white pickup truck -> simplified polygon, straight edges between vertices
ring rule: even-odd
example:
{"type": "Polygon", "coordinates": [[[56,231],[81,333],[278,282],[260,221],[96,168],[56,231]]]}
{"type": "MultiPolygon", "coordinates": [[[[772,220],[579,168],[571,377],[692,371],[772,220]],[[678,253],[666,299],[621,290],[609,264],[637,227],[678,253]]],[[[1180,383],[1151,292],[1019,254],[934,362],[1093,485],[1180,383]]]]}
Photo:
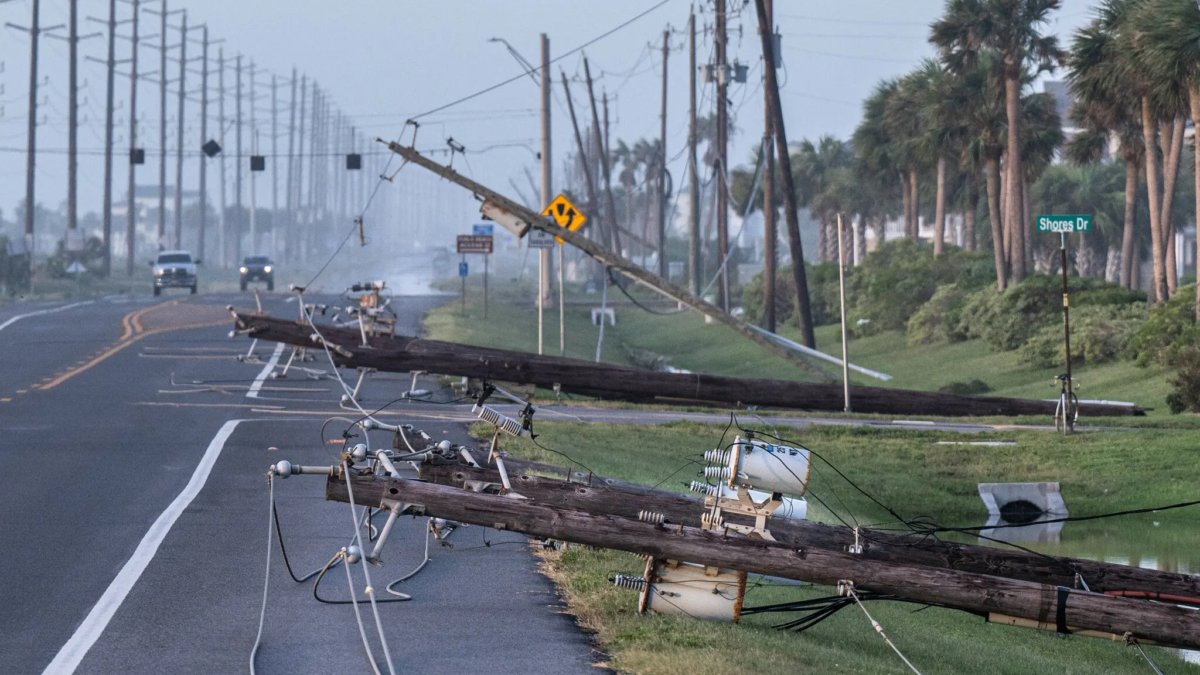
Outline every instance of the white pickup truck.
{"type": "Polygon", "coordinates": [[[197,293],[197,266],[201,261],[194,258],[190,252],[179,250],[159,252],[156,260],[151,262],[154,283],[153,292],[155,296],[160,295],[163,288],[189,288],[192,295],[197,293]]]}

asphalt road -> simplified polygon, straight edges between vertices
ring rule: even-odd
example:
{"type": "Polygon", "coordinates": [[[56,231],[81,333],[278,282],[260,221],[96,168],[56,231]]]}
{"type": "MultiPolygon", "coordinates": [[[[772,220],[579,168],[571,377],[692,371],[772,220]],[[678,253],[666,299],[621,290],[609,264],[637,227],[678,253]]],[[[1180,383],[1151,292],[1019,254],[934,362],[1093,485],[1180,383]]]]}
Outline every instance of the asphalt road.
{"type": "MultiPolygon", "coordinates": [[[[250,363],[236,360],[251,344],[245,337],[230,341],[226,304],[251,305],[247,295],[173,297],[111,298],[68,307],[63,302],[0,307],[0,473],[6,484],[0,495],[0,547],[8,558],[0,589],[0,673],[247,673],[263,600],[264,575],[269,579],[262,643],[256,662],[258,673],[370,672],[352,605],[319,604],[313,597],[312,582],[293,582],[274,543],[268,572],[268,466],[281,459],[304,464],[333,464],[339,446],[321,442],[321,423],[340,414],[341,385],[330,379],[310,379],[294,368],[287,379],[264,378],[276,345],[259,344],[250,363]]],[[[398,587],[413,600],[379,605],[380,617],[397,673],[595,673],[601,657],[563,609],[523,537],[466,526],[449,536],[451,546],[431,545],[428,566],[398,587]]],[[[299,476],[274,483],[280,521],[291,563],[298,576],[320,568],[351,538],[354,520],[348,505],[324,502],[322,478],[299,476]]],[[[375,590],[413,570],[425,556],[425,519],[401,518],[383,555],[385,566],[369,568],[375,590]]],[[[364,405],[381,405],[409,387],[408,377],[379,374],[363,386],[364,405]]],[[[410,420],[434,437],[468,441],[459,416],[420,415],[410,420]]],[[[336,565],[321,582],[320,595],[338,601],[350,597],[345,569],[336,565]]],[[[400,298],[401,331],[414,332],[419,315],[438,299],[400,298]]],[[[359,605],[378,668],[388,672],[369,607],[359,605]]],[[[264,308],[279,316],[295,316],[297,307],[279,294],[265,297],[264,308]]],[[[351,568],[359,600],[365,586],[360,565],[351,568]]],[[[390,434],[371,433],[372,445],[390,444],[390,434]]],[[[325,436],[337,437],[347,424],[331,422],[325,436]]],[[[329,372],[321,360],[297,365],[329,372]]],[[[402,412],[386,421],[408,421],[402,412]]]]}

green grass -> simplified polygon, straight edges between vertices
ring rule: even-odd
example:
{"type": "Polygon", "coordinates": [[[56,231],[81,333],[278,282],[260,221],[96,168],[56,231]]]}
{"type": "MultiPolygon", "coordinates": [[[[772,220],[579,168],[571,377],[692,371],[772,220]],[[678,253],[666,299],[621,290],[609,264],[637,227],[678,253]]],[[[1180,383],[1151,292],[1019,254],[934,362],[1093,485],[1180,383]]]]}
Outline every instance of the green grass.
{"type": "MultiPolygon", "coordinates": [[[[617,326],[605,328],[602,360],[621,365],[635,365],[651,356],[662,355],[669,365],[700,373],[776,379],[807,380],[807,374],[720,324],[708,324],[696,311],[670,316],[652,315],[626,303],[616,304],[617,326]]],[[[981,379],[991,387],[991,395],[1044,399],[1057,397],[1058,390],[1051,380],[1062,368],[1039,369],[1020,363],[1016,352],[993,352],[979,339],[956,344],[908,347],[901,332],[890,332],[850,341],[850,362],[894,376],[887,382],[852,373],[851,381],[857,385],[934,390],[954,382],[981,379]]],[[[427,313],[425,325],[430,338],[492,347],[537,352],[537,313],[531,295],[525,298],[493,292],[488,319],[484,321],[480,290],[469,289],[466,315],[462,316],[459,302],[451,302],[427,313]]],[[[1131,401],[1150,409],[1153,419],[1180,420],[1168,414],[1164,401],[1169,389],[1167,373],[1156,366],[1141,368],[1128,361],[1076,368],[1073,375],[1082,382],[1081,398],[1131,401]]],[[[601,304],[598,296],[569,295],[566,316],[566,356],[593,361],[599,329],[590,322],[590,306],[601,304]]],[[[545,311],[545,354],[558,354],[558,313],[556,305],[545,311]]],[[[840,357],[840,334],[837,326],[823,326],[815,331],[819,348],[840,357]]],[[[785,328],[780,333],[798,340],[795,329],[785,328]]]]}
{"type": "MultiPolygon", "coordinates": [[[[937,441],[972,440],[952,433],[815,427],[777,432],[816,451],[867,491],[908,518],[925,514],[947,524],[981,523],[986,515],[976,490],[976,482],[1058,480],[1072,514],[1083,515],[1194,499],[1200,476],[1200,454],[1191,432],[1165,429],[1079,433],[1070,437],[1026,431],[1006,432],[997,438],[1016,441],[1016,446],[936,445],[937,441]]],[[[905,667],[875,633],[857,608],[850,608],[802,635],[771,630],[770,626],[794,615],[772,614],[747,617],[739,626],[636,615],[634,594],[614,588],[607,579],[615,573],[641,575],[641,559],[621,552],[572,549],[546,556],[545,565],[583,626],[596,631],[615,668],[641,675],[786,672],[809,673],[905,673],[905,667]]],[[[1150,669],[1133,650],[1113,642],[1084,638],[1065,639],[1037,631],[991,625],[964,613],[932,608],[913,615],[913,606],[873,602],[869,609],[899,647],[925,673],[1021,674],[1030,673],[1145,673],[1150,669]]],[[[598,473],[675,489],[697,476],[699,454],[733,438],[723,427],[680,422],[661,426],[603,425],[540,421],[538,446],[525,439],[507,439],[503,446],[518,456],[561,465],[568,461],[554,449],[598,473]]],[[[1186,509],[1133,518],[1067,525],[1059,545],[1038,546],[1055,553],[1105,559],[1154,560],[1159,569],[1195,572],[1200,564],[1200,529],[1195,527],[1195,511],[1186,509]]],[[[819,462],[810,486],[810,513],[815,519],[836,522],[837,518],[819,504],[818,496],[845,518],[852,512],[864,523],[894,520],[819,462]]],[[[832,594],[831,588],[756,587],[746,596],[747,607],[832,594]]],[[[1167,673],[1200,672],[1166,650],[1154,649],[1150,654],[1167,673]]]]}

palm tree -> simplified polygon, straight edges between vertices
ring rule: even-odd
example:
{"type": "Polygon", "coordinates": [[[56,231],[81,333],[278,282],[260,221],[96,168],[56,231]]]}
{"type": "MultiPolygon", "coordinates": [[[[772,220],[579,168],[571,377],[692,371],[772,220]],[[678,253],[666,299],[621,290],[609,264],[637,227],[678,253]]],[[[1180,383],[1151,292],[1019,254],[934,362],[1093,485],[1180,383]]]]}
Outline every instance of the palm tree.
{"type": "MultiPolygon", "coordinates": [[[[1040,28],[1048,19],[1049,11],[1060,8],[1060,0],[947,0],[944,16],[933,24],[931,40],[940,50],[944,61],[953,72],[965,72],[975,65],[980,53],[992,49],[1001,56],[1001,72],[1003,76],[1008,134],[1005,164],[1010,186],[1017,187],[1024,178],[1020,145],[1021,87],[1027,72],[1027,64],[1033,63],[1036,73],[1051,70],[1065,58],[1055,36],[1042,35],[1040,28]]],[[[1017,189],[1009,189],[1006,196],[1005,221],[1013,226],[1014,239],[1013,276],[1019,282],[1025,275],[1024,240],[1023,228],[1017,225],[1022,219],[1021,198],[1017,189]]]]}
{"type": "Polygon", "coordinates": [[[1124,212],[1120,270],[1120,284],[1128,289],[1133,287],[1132,273],[1135,251],[1135,221],[1139,168],[1144,152],[1140,115],[1140,102],[1128,87],[1121,86],[1113,37],[1097,17],[1091,24],[1076,32],[1071,47],[1068,78],[1076,101],[1070,112],[1073,123],[1082,130],[1067,146],[1067,158],[1077,163],[1093,163],[1099,161],[1112,135],[1116,135],[1120,145],[1119,153],[1125,165],[1124,212]]]}
{"type": "Polygon", "coordinates": [[[832,191],[836,169],[851,167],[853,156],[844,143],[833,136],[826,135],[821,137],[816,144],[806,139],[801,142],[791,157],[796,183],[798,205],[807,207],[819,224],[818,262],[833,260],[837,253],[834,244],[836,233],[831,234],[832,225],[844,200],[834,198],[832,191]]]}
{"type": "Polygon", "coordinates": [[[886,102],[884,120],[891,138],[895,154],[902,169],[901,179],[905,209],[905,237],[913,240],[917,240],[919,227],[919,172],[934,163],[934,153],[928,131],[928,120],[924,114],[930,83],[926,73],[919,69],[900,79],[896,88],[886,102]]]}
{"type": "MultiPolygon", "coordinates": [[[[1142,54],[1153,73],[1169,73],[1173,69],[1179,82],[1186,90],[1194,129],[1200,129],[1200,7],[1193,0],[1160,0],[1155,3],[1156,19],[1144,26],[1144,48],[1142,54]]],[[[1194,153],[1196,186],[1196,221],[1200,223],[1200,151],[1194,153]]],[[[1195,315],[1200,321],[1200,284],[1197,284],[1195,315]]],[[[1200,238],[1198,238],[1198,251],[1200,255],[1200,238]]]]}
{"type": "MultiPolygon", "coordinates": [[[[901,170],[896,143],[886,119],[888,101],[899,87],[897,79],[879,82],[872,94],[864,101],[863,117],[851,138],[856,158],[855,167],[864,191],[874,193],[879,198],[871,202],[876,208],[865,209],[861,212],[865,220],[873,218],[876,226],[876,240],[878,245],[884,244],[884,225],[887,216],[894,212],[895,188],[900,180],[901,170]]],[[[907,207],[908,195],[902,200],[907,207]]]]}
{"type": "Polygon", "coordinates": [[[1176,61],[1172,59],[1153,58],[1155,43],[1150,37],[1151,32],[1159,30],[1159,13],[1165,3],[1160,0],[1143,0],[1134,3],[1129,15],[1129,34],[1133,49],[1126,53],[1128,72],[1141,77],[1147,85],[1161,152],[1162,190],[1159,219],[1164,263],[1164,272],[1168,295],[1173,295],[1177,285],[1172,214],[1173,202],[1179,170],[1185,121],[1188,114],[1188,86],[1176,61]]]}
{"type": "Polygon", "coordinates": [[[960,111],[955,105],[954,88],[960,85],[960,80],[949,73],[941,63],[927,58],[918,69],[926,84],[922,104],[923,125],[927,149],[936,156],[936,193],[933,248],[935,257],[941,254],[945,236],[947,189],[947,158],[961,157],[967,129],[960,111]]]}
{"type": "Polygon", "coordinates": [[[1017,186],[1021,191],[1022,214],[1021,229],[1025,232],[1023,257],[1031,259],[1035,247],[1032,232],[1032,205],[1028,195],[1030,187],[1051,164],[1064,142],[1064,137],[1055,99],[1051,93],[1029,93],[1021,98],[1023,124],[1021,128],[1021,153],[1024,160],[1024,171],[1021,182],[1017,186]]]}
{"type": "Polygon", "coordinates": [[[1007,283],[1007,259],[1004,233],[1000,212],[1000,161],[1005,145],[1005,110],[1003,88],[996,64],[1000,62],[1000,55],[992,50],[979,53],[975,67],[956,75],[960,83],[952,90],[954,97],[953,107],[961,111],[966,129],[962,161],[965,167],[983,167],[989,220],[998,289],[1005,290],[1007,283]]]}
{"type": "Polygon", "coordinates": [[[1084,166],[1074,165],[1061,165],[1050,167],[1031,189],[1031,201],[1043,213],[1092,213],[1094,230],[1086,236],[1080,235],[1076,244],[1076,266],[1080,276],[1095,276],[1097,255],[1121,240],[1123,233],[1123,198],[1121,192],[1119,171],[1112,170],[1113,166],[1089,164],[1084,166]]]}
{"type": "Polygon", "coordinates": [[[1167,301],[1172,283],[1169,279],[1169,221],[1164,220],[1164,205],[1168,218],[1176,173],[1178,153],[1174,151],[1177,137],[1181,142],[1183,93],[1180,80],[1172,75],[1172,69],[1151,58],[1153,43],[1148,39],[1149,29],[1157,20],[1158,0],[1105,0],[1099,10],[1095,25],[1111,39],[1111,55],[1114,63],[1111,86],[1128,88],[1137,97],[1143,142],[1151,234],[1154,298],[1159,304],[1167,301]],[[1160,150],[1167,170],[1160,176],[1160,150]]]}

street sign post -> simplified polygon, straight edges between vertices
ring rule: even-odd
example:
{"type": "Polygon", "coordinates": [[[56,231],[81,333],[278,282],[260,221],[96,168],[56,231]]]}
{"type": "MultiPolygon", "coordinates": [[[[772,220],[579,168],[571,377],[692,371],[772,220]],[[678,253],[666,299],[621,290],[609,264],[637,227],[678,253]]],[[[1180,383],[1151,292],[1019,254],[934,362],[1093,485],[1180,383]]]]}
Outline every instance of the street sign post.
{"type": "Polygon", "coordinates": [[[488,270],[489,256],[493,251],[494,238],[492,234],[493,226],[489,224],[473,225],[474,235],[457,235],[457,252],[463,256],[463,260],[460,264],[460,278],[462,276],[463,312],[465,316],[465,291],[467,263],[465,261],[465,254],[484,254],[484,316],[486,320],[488,313],[488,270]]]}
{"type": "Polygon", "coordinates": [[[1037,219],[1038,232],[1070,233],[1091,231],[1092,221],[1092,215],[1039,215],[1037,219]]]}
{"type": "Polygon", "coordinates": [[[1092,216],[1087,214],[1077,214],[1075,215],[1038,215],[1037,220],[1038,232],[1051,232],[1060,234],[1060,258],[1062,274],[1065,362],[1066,366],[1066,398],[1065,405],[1061,411],[1064,433],[1073,429],[1074,419],[1074,400],[1071,362],[1069,316],[1069,300],[1066,243],[1066,233],[1091,232],[1092,216]]]}
{"type": "MultiPolygon", "coordinates": [[[[559,226],[572,231],[579,231],[588,220],[585,214],[579,209],[563,194],[559,194],[542,212],[542,215],[551,216],[559,226]]],[[[543,231],[535,230],[532,234],[539,235],[536,241],[531,237],[529,247],[542,249],[551,248],[556,241],[559,246],[558,269],[560,317],[560,355],[565,355],[565,308],[563,274],[564,255],[562,246],[565,242],[560,238],[554,237],[543,231]]],[[[541,288],[539,287],[539,336],[542,332],[541,300],[544,296],[541,288]]],[[[539,275],[539,286],[543,275],[539,275]]]]}
{"type": "Polygon", "coordinates": [[[466,279],[468,275],[469,265],[466,261],[464,253],[459,264],[459,269],[458,271],[461,283],[461,292],[460,299],[461,315],[465,317],[466,313],[465,308],[465,301],[466,279]]]}
{"type": "Polygon", "coordinates": [[[543,230],[535,229],[531,229],[527,236],[528,247],[535,249],[549,249],[554,247],[556,238],[551,234],[543,230]]]}
{"type": "Polygon", "coordinates": [[[457,253],[462,254],[491,254],[493,251],[493,244],[494,238],[490,235],[458,235],[457,240],[457,253]]]}

